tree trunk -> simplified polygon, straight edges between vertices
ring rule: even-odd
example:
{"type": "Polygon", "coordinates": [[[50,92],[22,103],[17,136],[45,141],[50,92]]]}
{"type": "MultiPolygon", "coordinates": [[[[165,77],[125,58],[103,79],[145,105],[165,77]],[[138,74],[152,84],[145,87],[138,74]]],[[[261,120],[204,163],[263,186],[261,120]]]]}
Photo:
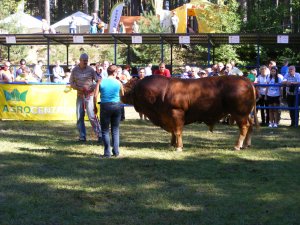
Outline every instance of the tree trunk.
{"type": "Polygon", "coordinates": [[[241,0],[240,3],[241,10],[242,16],[242,20],[245,24],[247,21],[248,16],[247,13],[248,13],[247,0],[241,0]]]}
{"type": "Polygon", "coordinates": [[[292,4],[292,0],[289,0],[289,7],[290,19],[289,17],[290,21],[290,26],[292,33],[295,33],[294,21],[293,16],[294,16],[293,13],[292,4]]]}
{"type": "Polygon", "coordinates": [[[83,0],[83,10],[85,14],[89,14],[88,4],[88,0],[83,0]]]}
{"type": "Polygon", "coordinates": [[[44,4],[43,0],[38,0],[38,14],[44,17],[45,12],[44,11],[44,4]]]}
{"type": "Polygon", "coordinates": [[[99,0],[95,0],[94,3],[94,12],[97,13],[98,17],[99,15],[98,16],[99,8],[99,0]]]}
{"type": "Polygon", "coordinates": [[[57,19],[59,20],[63,18],[64,18],[64,13],[63,4],[63,0],[58,0],[57,3],[57,10],[58,14],[57,19]]]}
{"type": "Polygon", "coordinates": [[[50,0],[45,0],[45,18],[47,21],[50,26],[50,0]]]}
{"type": "Polygon", "coordinates": [[[104,0],[104,22],[107,23],[108,23],[108,1],[110,0],[104,0]]]}

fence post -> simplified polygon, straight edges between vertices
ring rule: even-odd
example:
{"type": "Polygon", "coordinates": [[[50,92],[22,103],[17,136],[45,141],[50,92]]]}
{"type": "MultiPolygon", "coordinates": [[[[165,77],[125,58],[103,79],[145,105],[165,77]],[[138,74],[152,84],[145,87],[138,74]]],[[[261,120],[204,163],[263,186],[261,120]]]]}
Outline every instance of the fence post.
{"type": "Polygon", "coordinates": [[[161,41],[161,62],[164,62],[164,50],[163,37],[162,36],[160,37],[161,41]]]}
{"type": "Polygon", "coordinates": [[[299,86],[300,86],[298,83],[296,86],[295,101],[295,127],[298,127],[299,125],[299,86]]]}
{"type": "Polygon", "coordinates": [[[114,64],[117,65],[117,40],[115,36],[114,37],[114,64]]]}

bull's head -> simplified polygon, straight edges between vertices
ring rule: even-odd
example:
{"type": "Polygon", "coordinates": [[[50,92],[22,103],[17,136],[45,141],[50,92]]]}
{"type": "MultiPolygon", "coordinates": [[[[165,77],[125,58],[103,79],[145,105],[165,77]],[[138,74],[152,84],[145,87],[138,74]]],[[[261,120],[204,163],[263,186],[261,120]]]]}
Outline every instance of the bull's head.
{"type": "Polygon", "coordinates": [[[121,96],[121,101],[126,104],[131,104],[132,106],[134,102],[133,101],[133,97],[134,89],[135,85],[139,82],[139,79],[135,78],[131,78],[133,79],[130,79],[127,83],[123,85],[124,91],[124,96],[121,96]]]}

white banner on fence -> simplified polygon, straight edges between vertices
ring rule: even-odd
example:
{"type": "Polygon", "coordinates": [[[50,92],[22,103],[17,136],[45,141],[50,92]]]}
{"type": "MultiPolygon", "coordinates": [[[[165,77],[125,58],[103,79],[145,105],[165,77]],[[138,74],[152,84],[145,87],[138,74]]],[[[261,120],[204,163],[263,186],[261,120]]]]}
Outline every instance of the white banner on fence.
{"type": "Polygon", "coordinates": [[[16,37],[14,36],[6,36],[6,43],[9,44],[16,44],[16,37]]]}
{"type": "Polygon", "coordinates": [[[73,43],[84,43],[84,37],[83,36],[79,36],[75,35],[74,37],[73,35],[73,43]]]}
{"type": "Polygon", "coordinates": [[[190,44],[190,36],[179,36],[179,44],[190,44]]]}
{"type": "Polygon", "coordinates": [[[142,36],[132,36],[132,44],[142,44],[142,36]]]}
{"type": "Polygon", "coordinates": [[[114,33],[115,30],[117,30],[119,22],[121,17],[124,4],[125,3],[121,2],[116,4],[115,4],[111,11],[110,21],[109,24],[109,33],[114,33]]]}
{"type": "Polygon", "coordinates": [[[229,39],[229,43],[232,44],[239,44],[240,42],[240,36],[238,35],[233,35],[228,37],[229,39]]]}
{"type": "Polygon", "coordinates": [[[288,44],[289,42],[289,36],[287,35],[278,35],[277,38],[277,43],[284,44],[288,44]]]}

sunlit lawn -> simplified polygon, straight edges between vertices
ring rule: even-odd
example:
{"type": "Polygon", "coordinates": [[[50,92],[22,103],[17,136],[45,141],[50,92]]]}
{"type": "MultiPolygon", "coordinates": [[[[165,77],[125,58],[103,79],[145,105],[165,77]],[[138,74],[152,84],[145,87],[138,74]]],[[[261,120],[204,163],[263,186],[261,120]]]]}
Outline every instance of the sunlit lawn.
{"type": "MultiPolygon", "coordinates": [[[[204,124],[194,124],[186,127],[184,133],[184,152],[178,153],[169,147],[170,135],[159,128],[155,127],[148,122],[136,120],[127,120],[121,124],[121,158],[107,159],[99,159],[99,155],[103,153],[103,147],[98,145],[94,137],[90,136],[87,144],[76,143],[77,135],[74,122],[41,122],[19,121],[0,121],[0,224],[29,224],[56,224],[163,224],[276,225],[295,225],[300,223],[300,128],[281,127],[277,129],[263,128],[255,132],[253,139],[253,147],[249,150],[237,152],[232,150],[237,134],[237,128],[233,126],[218,125],[213,133],[209,133],[204,124]]],[[[87,133],[92,133],[89,125],[87,133]]]]}

